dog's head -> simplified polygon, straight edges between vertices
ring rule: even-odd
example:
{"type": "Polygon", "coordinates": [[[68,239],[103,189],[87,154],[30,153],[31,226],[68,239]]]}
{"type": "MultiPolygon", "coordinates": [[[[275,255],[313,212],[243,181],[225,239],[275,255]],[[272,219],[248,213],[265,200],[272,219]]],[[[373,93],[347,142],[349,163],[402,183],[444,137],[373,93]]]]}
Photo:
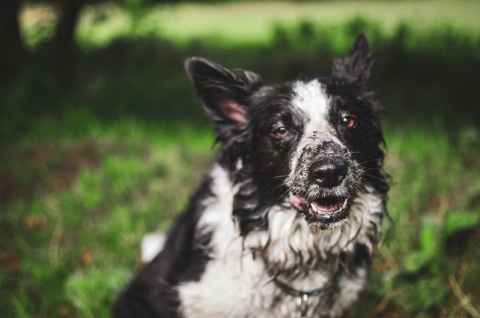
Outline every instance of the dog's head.
{"type": "Polygon", "coordinates": [[[253,72],[238,70],[233,71],[201,58],[189,58],[186,63],[186,69],[210,119],[215,123],[218,141],[222,146],[222,162],[231,171],[233,180],[241,186],[235,198],[234,213],[239,219],[242,233],[266,226],[265,212],[274,204],[286,204],[294,207],[305,216],[307,222],[322,229],[339,227],[347,221],[350,207],[357,194],[369,185],[380,195],[385,195],[388,189],[381,168],[384,155],[382,149],[384,142],[378,118],[381,108],[374,100],[368,82],[372,63],[366,38],[360,34],[348,55],[334,60],[332,76],[309,79],[299,79],[279,85],[263,85],[261,77],[253,72]]]}

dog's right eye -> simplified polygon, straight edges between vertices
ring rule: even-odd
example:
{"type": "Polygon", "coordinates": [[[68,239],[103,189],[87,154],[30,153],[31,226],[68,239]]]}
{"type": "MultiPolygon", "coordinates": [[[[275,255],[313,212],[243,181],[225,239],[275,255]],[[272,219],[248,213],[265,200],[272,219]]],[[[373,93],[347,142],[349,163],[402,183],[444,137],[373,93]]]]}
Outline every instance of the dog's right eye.
{"type": "Polygon", "coordinates": [[[285,126],[281,126],[273,130],[273,134],[277,137],[285,137],[291,132],[285,126]]]}
{"type": "Polygon", "coordinates": [[[356,127],[358,123],[357,122],[357,118],[353,116],[346,116],[342,118],[342,122],[341,120],[343,126],[349,129],[355,128],[356,127]]]}

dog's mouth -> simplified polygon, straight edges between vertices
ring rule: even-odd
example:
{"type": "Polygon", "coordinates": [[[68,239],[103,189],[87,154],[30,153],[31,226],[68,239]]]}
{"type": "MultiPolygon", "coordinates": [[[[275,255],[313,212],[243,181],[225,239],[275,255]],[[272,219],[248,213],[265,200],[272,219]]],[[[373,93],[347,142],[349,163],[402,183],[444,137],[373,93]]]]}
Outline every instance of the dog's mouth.
{"type": "Polygon", "coordinates": [[[305,215],[308,222],[317,223],[322,227],[326,228],[344,220],[348,217],[348,209],[349,201],[348,197],[332,196],[322,197],[316,200],[308,201],[292,193],[290,195],[290,202],[301,212],[305,215]]]}

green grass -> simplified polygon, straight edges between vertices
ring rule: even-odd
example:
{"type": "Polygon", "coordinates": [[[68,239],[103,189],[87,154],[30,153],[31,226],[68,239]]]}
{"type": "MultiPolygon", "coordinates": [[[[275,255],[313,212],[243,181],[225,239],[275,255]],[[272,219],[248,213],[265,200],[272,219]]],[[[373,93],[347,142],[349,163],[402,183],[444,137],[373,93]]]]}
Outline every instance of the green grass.
{"type": "Polygon", "coordinates": [[[471,1],[333,1],[307,2],[247,2],[227,3],[220,5],[179,5],[166,10],[158,10],[151,13],[165,35],[170,38],[182,41],[196,37],[215,36],[223,40],[232,39],[241,43],[252,41],[256,43],[267,43],[272,40],[272,26],[279,24],[293,27],[299,20],[315,21],[316,24],[329,28],[336,25],[341,25],[357,16],[380,23],[383,30],[387,33],[393,31],[400,22],[411,21],[422,30],[426,30],[437,24],[440,18],[444,23],[473,30],[472,25],[480,26],[475,10],[480,10],[480,3],[471,1]]]}
{"type": "MultiPolygon", "coordinates": [[[[136,11],[132,17],[131,12],[111,4],[91,5],[84,13],[78,27],[78,38],[83,47],[89,49],[104,47],[113,40],[128,37],[160,36],[184,44],[196,38],[212,38],[216,42],[242,46],[247,43],[268,46],[274,39],[273,29],[277,25],[292,27],[302,20],[313,21],[316,25],[334,32],[348,21],[358,16],[378,24],[384,34],[392,35],[400,23],[414,24],[416,32],[431,32],[439,25],[450,26],[462,31],[477,34],[480,29],[480,21],[476,12],[480,12],[480,2],[471,0],[459,1],[450,0],[398,1],[371,1],[318,1],[290,2],[286,1],[242,2],[227,2],[219,4],[206,4],[184,3],[172,5],[159,5],[136,11]]],[[[27,44],[33,47],[53,34],[53,25],[56,19],[55,11],[49,6],[26,6],[22,21],[22,28],[27,44]]]]}
{"type": "Polygon", "coordinates": [[[206,56],[229,67],[249,68],[262,74],[267,82],[284,81],[300,74],[328,74],[332,57],[344,52],[358,32],[367,32],[376,60],[372,75],[373,84],[388,112],[385,122],[388,151],[385,170],[393,176],[388,209],[394,222],[386,221],[385,239],[376,252],[371,280],[354,310],[354,317],[451,317],[479,316],[480,297],[477,243],[480,239],[480,138],[476,88],[479,71],[479,1],[371,1],[227,3],[219,5],[180,4],[167,7],[156,6],[146,11],[128,12],[110,4],[94,6],[86,11],[79,26],[78,37],[81,49],[71,58],[66,78],[54,73],[56,64],[48,47],[39,45],[51,35],[55,12],[32,13],[29,6],[22,16],[24,40],[32,52],[25,67],[14,82],[1,87],[0,130],[0,233],[0,312],[6,317],[107,317],[114,296],[139,266],[140,240],[145,233],[168,227],[175,216],[185,205],[191,192],[213,159],[213,137],[182,68],[183,58],[192,55],[206,56]]]}
{"type": "Polygon", "coordinates": [[[56,317],[60,311],[73,311],[73,306],[85,317],[106,317],[115,293],[126,283],[138,264],[140,240],[145,233],[165,228],[177,212],[182,209],[201,173],[211,159],[212,137],[210,131],[193,131],[188,127],[148,127],[136,121],[124,120],[99,129],[100,124],[92,118],[80,137],[74,129],[65,131],[64,126],[79,126],[74,118],[89,117],[83,114],[70,115],[70,119],[64,118],[61,123],[48,121],[49,131],[41,129],[6,147],[9,160],[2,172],[7,173],[10,180],[24,180],[15,186],[23,191],[11,196],[1,215],[2,235],[12,238],[1,242],[2,264],[1,279],[8,288],[0,290],[2,312],[10,316],[31,317],[56,317]],[[61,135],[50,133],[63,130],[61,135]]]}
{"type": "MultiPolygon", "coordinates": [[[[142,236],[149,232],[167,228],[175,216],[185,205],[190,193],[213,158],[211,131],[182,126],[168,127],[152,127],[132,119],[104,124],[86,114],[76,113],[58,121],[43,120],[48,129],[40,128],[5,148],[8,155],[3,171],[22,191],[12,195],[2,209],[0,220],[2,235],[10,239],[1,241],[0,276],[4,288],[0,291],[0,309],[10,317],[44,317],[63,316],[106,317],[115,295],[125,284],[139,265],[139,247],[142,236]],[[83,124],[75,119],[83,118],[83,124]],[[63,131],[60,135],[51,131],[63,131]]],[[[480,191],[480,137],[477,130],[465,128],[453,139],[443,131],[420,129],[391,130],[387,128],[388,152],[386,168],[393,178],[393,186],[390,195],[389,208],[394,224],[376,255],[372,278],[354,317],[370,317],[376,309],[381,317],[394,313],[407,316],[429,317],[443,311],[453,317],[466,312],[449,283],[453,278],[475,306],[479,307],[480,292],[474,282],[480,275],[480,270],[474,265],[480,260],[473,239],[478,236],[478,214],[480,191]],[[463,245],[461,250],[451,249],[458,242],[463,245]],[[457,220],[447,220],[457,214],[457,220]]]]}
{"type": "MultiPolygon", "coordinates": [[[[476,280],[480,272],[474,265],[479,259],[475,252],[475,238],[478,238],[480,167],[479,157],[480,143],[478,130],[465,128],[458,133],[453,139],[440,130],[426,130],[417,128],[406,131],[395,131],[389,134],[389,153],[385,168],[393,175],[393,186],[390,193],[389,210],[394,222],[394,227],[380,250],[381,256],[375,260],[381,274],[386,299],[391,296],[390,303],[407,316],[415,315],[425,317],[434,316],[442,312],[451,317],[456,317],[465,311],[449,282],[457,280],[465,283],[466,292],[479,307],[480,290],[468,281],[476,280]]],[[[380,286],[375,284],[374,291],[380,286]]]]}

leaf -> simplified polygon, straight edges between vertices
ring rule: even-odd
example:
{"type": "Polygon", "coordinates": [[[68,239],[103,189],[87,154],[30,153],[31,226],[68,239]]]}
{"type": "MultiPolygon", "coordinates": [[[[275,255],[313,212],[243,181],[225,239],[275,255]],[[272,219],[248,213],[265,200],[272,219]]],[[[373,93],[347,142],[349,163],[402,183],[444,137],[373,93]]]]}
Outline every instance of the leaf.
{"type": "Polygon", "coordinates": [[[431,216],[423,218],[423,226],[420,233],[420,244],[422,251],[428,254],[434,254],[436,250],[438,242],[438,234],[439,220],[436,218],[431,216]]]}
{"type": "Polygon", "coordinates": [[[423,251],[416,251],[407,255],[407,256],[404,262],[404,266],[405,270],[409,273],[417,273],[421,270],[430,262],[434,255],[435,254],[425,252],[423,251]]]}
{"type": "Polygon", "coordinates": [[[432,277],[420,277],[415,283],[415,288],[411,291],[411,295],[409,295],[410,301],[417,308],[422,312],[427,312],[434,306],[442,303],[442,299],[443,300],[448,289],[445,288],[443,280],[437,276],[432,277]]]}
{"type": "Polygon", "coordinates": [[[452,235],[460,231],[465,230],[472,228],[478,224],[480,217],[480,215],[468,212],[462,212],[454,212],[447,215],[445,222],[445,231],[447,235],[452,235]]]}
{"type": "Polygon", "coordinates": [[[107,268],[103,269],[92,267],[85,271],[78,271],[70,276],[67,280],[65,286],[66,294],[69,300],[80,313],[82,317],[101,317],[108,313],[108,304],[111,304],[119,290],[124,287],[131,277],[131,272],[123,268],[107,268]]]}

